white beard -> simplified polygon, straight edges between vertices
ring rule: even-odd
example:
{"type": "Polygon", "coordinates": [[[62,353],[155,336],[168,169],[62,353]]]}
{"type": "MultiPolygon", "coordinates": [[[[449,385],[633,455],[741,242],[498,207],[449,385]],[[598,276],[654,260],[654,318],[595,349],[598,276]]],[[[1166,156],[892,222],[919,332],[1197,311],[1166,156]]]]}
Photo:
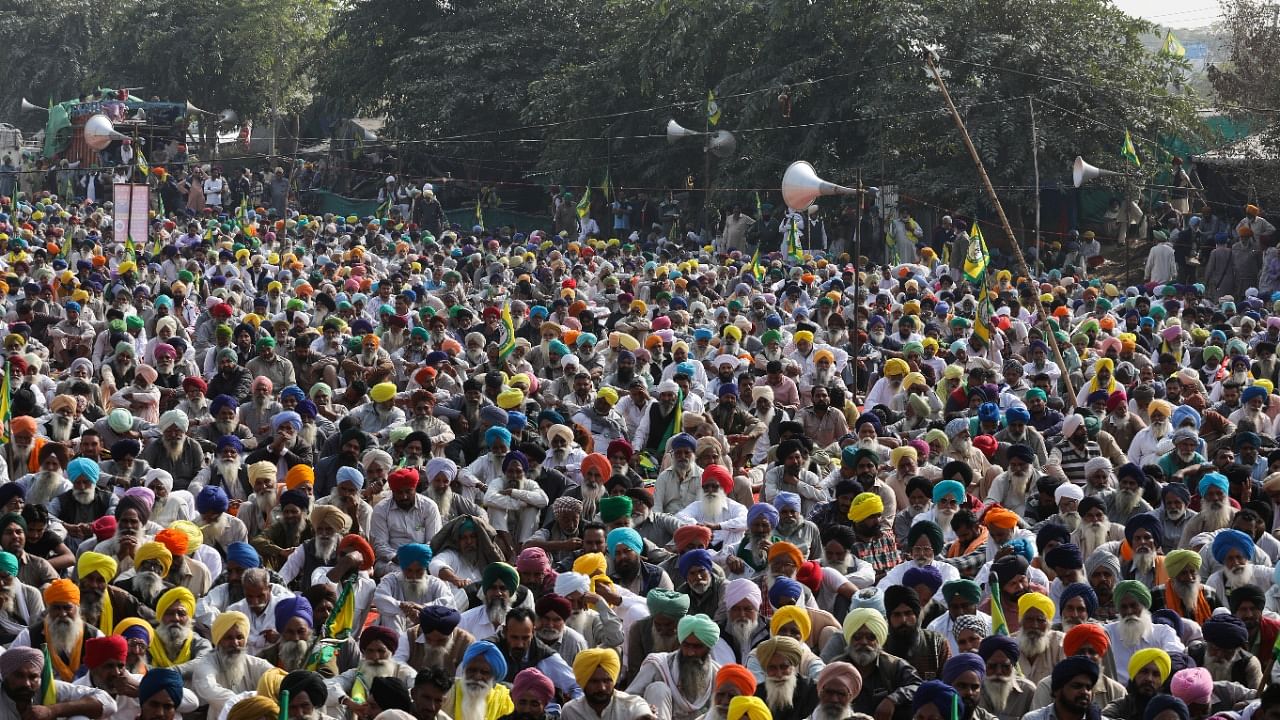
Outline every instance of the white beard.
{"type": "Polygon", "coordinates": [[[1236,588],[1251,584],[1252,578],[1252,567],[1247,564],[1228,569],[1224,568],[1223,573],[1223,582],[1228,594],[1236,588]]]}
{"type": "Polygon", "coordinates": [[[1141,494],[1137,491],[1122,488],[1117,491],[1116,496],[1116,507],[1119,512],[1126,516],[1131,514],[1141,500],[1141,494]]]}
{"type": "Polygon", "coordinates": [[[971,439],[964,439],[952,441],[950,447],[952,456],[959,459],[966,459],[973,447],[971,439]]]}
{"type": "Polygon", "coordinates": [[[238,489],[239,472],[242,465],[242,460],[238,457],[230,460],[220,458],[215,461],[213,471],[219,475],[222,479],[221,485],[226,489],[238,489]]]}
{"type": "Polygon", "coordinates": [[[1172,587],[1182,604],[1184,613],[1192,613],[1197,606],[1200,595],[1200,586],[1199,582],[1185,583],[1175,579],[1171,579],[1170,582],[1172,587]]]}
{"type": "Polygon", "coordinates": [[[1105,520],[1097,524],[1085,522],[1079,528],[1080,545],[1083,556],[1087,557],[1101,545],[1108,541],[1110,530],[1110,522],[1105,520]]]}
{"type": "Polygon", "coordinates": [[[846,720],[853,717],[853,712],[850,706],[846,704],[821,704],[815,710],[812,716],[812,720],[846,720]]]}
{"type": "Polygon", "coordinates": [[[868,667],[875,663],[879,655],[878,649],[867,647],[860,647],[849,650],[849,657],[857,667],[862,668],[868,667]]]}
{"type": "Polygon", "coordinates": [[[239,650],[228,653],[220,648],[215,650],[215,662],[218,667],[217,678],[221,686],[235,691],[240,689],[247,673],[248,667],[247,658],[244,650],[239,650]]]}
{"type": "Polygon", "coordinates": [[[1017,643],[1024,657],[1038,657],[1049,649],[1049,635],[1046,633],[1038,634],[1033,636],[1028,630],[1022,629],[1016,633],[1017,643]]]}
{"type": "Polygon", "coordinates": [[[1074,532],[1080,528],[1081,524],[1081,517],[1078,511],[1073,511],[1066,513],[1060,513],[1059,517],[1070,532],[1074,532]]]}
{"type": "Polygon", "coordinates": [[[309,642],[304,640],[287,641],[281,639],[278,650],[278,657],[280,663],[286,671],[302,669],[306,659],[309,642]]]}
{"type": "Polygon", "coordinates": [[[679,646],[679,641],[676,635],[664,636],[658,634],[657,630],[651,626],[650,631],[650,643],[655,653],[675,651],[679,646]]]}
{"type": "Polygon", "coordinates": [[[1139,616],[1132,616],[1123,618],[1119,621],[1121,638],[1125,645],[1131,647],[1140,646],[1152,628],[1152,623],[1150,612],[1144,609],[1139,616]]]}
{"type": "Polygon", "coordinates": [[[952,520],[958,511],[953,509],[935,509],[935,520],[939,527],[943,530],[944,536],[950,529],[952,520]]]}
{"type": "Polygon", "coordinates": [[[1157,441],[1162,439],[1172,432],[1171,420],[1166,418],[1160,422],[1150,424],[1151,436],[1157,441]]]}
{"type": "Polygon", "coordinates": [[[750,641],[751,637],[755,630],[757,622],[750,620],[745,620],[739,621],[731,620],[726,623],[726,630],[731,637],[736,640],[738,648],[740,649],[745,657],[751,647],[750,641]]]}
{"type": "Polygon", "coordinates": [[[253,504],[264,519],[264,526],[266,519],[269,519],[277,503],[276,495],[274,490],[269,489],[260,493],[254,493],[252,500],[253,504]]]}
{"type": "Polygon", "coordinates": [[[164,589],[164,579],[158,574],[151,571],[139,572],[135,575],[133,584],[135,589],[140,597],[149,605],[153,605],[156,600],[164,589]]]}
{"type": "Polygon", "coordinates": [[[1175,512],[1173,510],[1166,508],[1165,511],[1165,515],[1170,521],[1177,522],[1181,521],[1186,514],[1186,508],[1184,507],[1175,512]]]}
{"type": "Polygon", "coordinates": [[[1225,500],[1220,502],[1207,502],[1202,505],[1202,510],[1198,516],[1204,524],[1203,528],[1205,532],[1210,532],[1227,527],[1230,523],[1232,518],[1232,512],[1225,500]]]}
{"type": "Polygon", "coordinates": [[[461,708],[460,716],[454,720],[485,720],[488,694],[494,688],[495,680],[485,681],[467,681],[460,683],[462,695],[460,704],[461,708]]]}
{"type": "Polygon", "coordinates": [[[589,632],[594,623],[594,617],[592,611],[586,610],[575,610],[565,622],[566,627],[571,628],[586,637],[590,637],[591,633],[589,632]]]}
{"type": "Polygon", "coordinates": [[[72,419],[63,417],[60,415],[55,415],[46,425],[47,432],[51,440],[60,442],[70,440],[72,428],[72,419]]]}
{"type": "Polygon", "coordinates": [[[326,538],[315,537],[315,544],[317,557],[323,560],[327,560],[332,557],[336,552],[339,541],[338,537],[336,535],[326,538]]]}
{"type": "Polygon", "coordinates": [[[771,712],[776,715],[784,713],[793,706],[793,698],[797,683],[797,678],[794,672],[780,681],[767,676],[764,682],[767,696],[767,704],[771,712]]]}
{"type": "Polygon", "coordinates": [[[402,576],[401,581],[401,585],[403,590],[404,600],[407,602],[422,603],[425,599],[427,592],[428,585],[425,576],[421,578],[411,580],[402,576]]]}
{"type": "Polygon", "coordinates": [[[1136,573],[1146,574],[1152,572],[1155,565],[1156,555],[1154,551],[1141,551],[1143,552],[1134,551],[1132,558],[1132,564],[1136,573]]]}
{"type": "Polygon", "coordinates": [[[693,462],[692,459],[686,460],[679,458],[675,458],[673,461],[673,467],[681,477],[687,477],[691,471],[693,466],[693,462]]]}
{"type": "Polygon", "coordinates": [[[48,639],[51,648],[69,656],[72,652],[76,644],[80,643],[84,628],[83,620],[76,618],[65,618],[48,622],[46,627],[48,639]]]}
{"type": "Polygon", "coordinates": [[[450,518],[450,509],[453,498],[453,492],[451,488],[446,487],[443,492],[437,491],[433,485],[428,490],[428,495],[436,504],[442,518],[450,518]]]}
{"type": "Polygon", "coordinates": [[[593,489],[592,483],[584,482],[581,486],[581,492],[584,505],[590,505],[599,501],[605,495],[605,488],[603,484],[596,484],[593,489]]]}
{"type": "Polygon", "coordinates": [[[301,429],[296,436],[296,443],[304,447],[314,447],[318,431],[318,426],[312,422],[304,422],[301,429]]]}
{"type": "Polygon", "coordinates": [[[720,517],[725,507],[727,499],[722,490],[718,490],[713,493],[703,493],[701,501],[701,509],[703,518],[709,520],[713,520],[720,517]]]}
{"type": "Polygon", "coordinates": [[[1013,688],[1012,678],[998,677],[988,677],[984,680],[984,684],[990,704],[989,710],[998,715],[1004,711],[1013,688]]]}
{"type": "Polygon", "coordinates": [[[233,435],[239,423],[234,418],[229,421],[216,420],[214,424],[220,435],[233,435]]]}
{"type": "Polygon", "coordinates": [[[191,625],[184,623],[168,623],[157,630],[162,644],[168,656],[175,659],[181,651],[183,646],[191,636],[191,625]]]}
{"type": "Polygon", "coordinates": [[[389,659],[376,662],[362,660],[359,665],[359,670],[363,677],[369,682],[378,677],[396,677],[397,663],[393,660],[389,659]]]}
{"type": "Polygon", "coordinates": [[[423,649],[424,667],[444,667],[447,659],[453,651],[455,639],[454,641],[455,636],[451,635],[444,645],[438,647],[429,643],[424,643],[423,649]]]}
{"type": "Polygon", "coordinates": [[[26,495],[26,503],[31,504],[46,504],[56,496],[64,477],[61,471],[51,471],[40,470],[31,488],[26,495]]]}
{"type": "Polygon", "coordinates": [[[557,630],[554,628],[546,627],[548,628],[539,628],[535,633],[538,639],[553,647],[557,647],[563,638],[564,633],[564,629],[557,630]]]}
{"type": "Polygon", "coordinates": [[[167,438],[162,441],[167,454],[170,461],[176,463],[180,460],[185,448],[185,438],[179,438],[175,441],[171,441],[167,438]]]}
{"type": "Polygon", "coordinates": [[[83,489],[73,487],[72,494],[73,499],[79,504],[84,505],[88,505],[92,503],[95,497],[95,491],[93,487],[81,490],[83,489]]]}
{"type": "Polygon", "coordinates": [[[1232,681],[1232,667],[1239,655],[1239,650],[1237,650],[1230,659],[1222,660],[1212,657],[1208,652],[1206,654],[1204,666],[1210,673],[1214,681],[1232,681]]]}
{"type": "Polygon", "coordinates": [[[677,660],[678,672],[677,686],[676,690],[687,699],[695,699],[703,697],[709,689],[713,678],[713,669],[709,655],[698,659],[683,656],[679,656],[677,660]]]}
{"type": "Polygon", "coordinates": [[[496,598],[486,603],[486,614],[491,624],[498,628],[504,625],[507,613],[511,610],[511,603],[509,599],[505,600],[500,598],[496,598]]]}

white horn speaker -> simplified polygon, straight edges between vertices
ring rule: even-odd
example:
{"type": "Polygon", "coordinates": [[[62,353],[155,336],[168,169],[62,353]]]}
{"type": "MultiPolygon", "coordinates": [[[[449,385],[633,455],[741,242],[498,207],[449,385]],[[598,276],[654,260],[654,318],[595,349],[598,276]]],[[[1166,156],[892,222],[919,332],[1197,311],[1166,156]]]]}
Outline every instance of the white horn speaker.
{"type": "Polygon", "coordinates": [[[820,196],[843,195],[857,195],[859,190],[834,184],[820,178],[811,164],[805,161],[796,161],[788,167],[783,177],[781,187],[784,200],[789,209],[800,211],[806,209],[820,196]]]}
{"type": "Polygon", "coordinates": [[[47,112],[47,108],[38,106],[30,102],[26,99],[22,98],[20,106],[21,110],[26,111],[43,111],[47,112]]]}
{"type": "Polygon", "coordinates": [[[111,142],[118,140],[128,140],[129,138],[115,130],[110,119],[105,114],[94,114],[84,125],[83,133],[86,145],[96,151],[104,150],[111,142]]]}
{"type": "Polygon", "coordinates": [[[722,159],[733,155],[736,149],[736,139],[732,133],[726,130],[720,130],[715,133],[710,140],[709,145],[711,152],[718,157],[722,159]]]}
{"type": "Polygon", "coordinates": [[[686,128],[680,125],[672,118],[667,124],[666,129],[666,136],[669,143],[673,143],[683,138],[701,135],[702,133],[686,128]]]}
{"type": "Polygon", "coordinates": [[[214,114],[209,112],[201,109],[195,106],[188,100],[185,109],[188,114],[200,114],[211,115],[214,114]]]}
{"type": "Polygon", "coordinates": [[[1102,176],[1121,174],[1114,171],[1104,169],[1096,167],[1083,160],[1082,156],[1077,156],[1073,163],[1072,170],[1074,186],[1078,188],[1087,182],[1102,176]]]}

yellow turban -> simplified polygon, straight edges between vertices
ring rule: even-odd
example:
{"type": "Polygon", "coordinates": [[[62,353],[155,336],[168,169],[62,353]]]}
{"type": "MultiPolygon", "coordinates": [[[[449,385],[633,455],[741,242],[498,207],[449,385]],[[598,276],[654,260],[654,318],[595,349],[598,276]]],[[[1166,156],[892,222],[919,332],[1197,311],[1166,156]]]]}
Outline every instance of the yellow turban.
{"type": "Polygon", "coordinates": [[[813,332],[806,330],[800,330],[793,334],[794,342],[798,343],[804,341],[812,343],[814,339],[814,335],[813,332]]]}
{"type": "Polygon", "coordinates": [[[873,493],[864,492],[856,496],[850,505],[848,513],[848,518],[855,522],[860,522],[873,515],[884,512],[884,506],[883,502],[879,496],[873,493]]]}
{"type": "Polygon", "coordinates": [[[375,402],[385,402],[391,400],[396,395],[396,387],[394,383],[385,382],[374,385],[369,392],[370,398],[375,402]]]}
{"type": "Polygon", "coordinates": [[[239,627],[247,639],[249,628],[249,619],[244,613],[237,611],[227,611],[221,613],[215,618],[211,628],[211,639],[216,646],[230,629],[239,627]]]}
{"type": "Polygon", "coordinates": [[[591,577],[598,574],[603,574],[607,572],[607,561],[605,557],[602,553],[589,553],[582,555],[575,560],[572,567],[572,571],[591,577]]]}
{"type": "Polygon", "coordinates": [[[498,407],[504,410],[512,410],[521,406],[525,399],[524,393],[518,389],[512,388],[499,393],[496,399],[496,403],[498,407]]]}
{"type": "Polygon", "coordinates": [[[196,604],[195,597],[189,589],[180,586],[171,589],[161,595],[156,606],[156,612],[157,618],[162,618],[170,607],[176,603],[180,603],[186,608],[188,616],[194,616],[196,604]]]}
{"type": "Polygon", "coordinates": [[[179,520],[170,524],[169,528],[183,532],[188,538],[188,543],[186,555],[191,556],[204,543],[204,538],[203,533],[200,528],[191,521],[183,520],[179,520]]]}
{"type": "Polygon", "coordinates": [[[257,694],[271,698],[279,697],[280,692],[280,687],[283,680],[288,673],[281,668],[273,667],[264,672],[258,682],[256,690],[257,694]]]}
{"type": "Polygon", "coordinates": [[[114,558],[97,552],[87,551],[77,560],[77,576],[82,579],[95,572],[102,576],[105,581],[110,582],[114,579],[118,571],[118,564],[114,558]]]}
{"type": "Polygon", "coordinates": [[[613,681],[617,681],[621,668],[620,659],[616,651],[606,648],[591,648],[580,651],[576,656],[572,667],[575,679],[580,687],[585,688],[592,676],[598,668],[603,668],[613,681]]]}
{"type": "Polygon", "coordinates": [[[833,353],[825,348],[817,351],[814,355],[814,363],[818,362],[825,358],[827,361],[834,363],[835,358],[833,353]]]}
{"type": "Polygon", "coordinates": [[[725,720],[772,720],[772,715],[766,703],[759,697],[743,695],[738,695],[731,699],[725,720]]]}
{"type": "Polygon", "coordinates": [[[1166,418],[1170,418],[1173,410],[1172,404],[1164,400],[1153,400],[1148,404],[1147,409],[1148,415],[1153,415],[1158,411],[1166,418]]]}
{"type": "Polygon", "coordinates": [[[1052,623],[1055,613],[1055,606],[1053,602],[1049,597],[1037,592],[1026,592],[1018,599],[1018,614],[1020,621],[1029,610],[1034,609],[1040,610],[1043,614],[1048,622],[1052,623]]]}
{"type": "Polygon", "coordinates": [[[777,637],[779,629],[793,622],[799,630],[802,641],[808,642],[811,630],[811,619],[806,609],[796,605],[789,605],[775,610],[770,621],[770,634],[777,637]]]}
{"type": "Polygon", "coordinates": [[[274,699],[259,694],[255,694],[239,701],[232,705],[226,715],[226,720],[260,720],[265,717],[274,718],[278,717],[280,713],[280,707],[274,699]]]}
{"type": "Polygon", "coordinates": [[[142,544],[136,551],[134,558],[134,566],[138,567],[148,560],[154,560],[160,562],[162,569],[161,576],[167,576],[173,561],[172,553],[160,542],[153,541],[142,544]]]}
{"type": "Polygon", "coordinates": [[[1143,668],[1148,664],[1155,663],[1160,673],[1160,680],[1162,684],[1168,680],[1172,669],[1170,656],[1165,650],[1158,648],[1145,648],[1133,654],[1128,665],[1128,674],[1131,679],[1143,668]]]}
{"type": "Polygon", "coordinates": [[[887,377],[900,376],[906,376],[910,371],[910,366],[903,360],[899,358],[891,358],[884,364],[883,375],[887,377]]]}
{"type": "Polygon", "coordinates": [[[913,447],[909,445],[902,445],[892,450],[890,454],[890,463],[895,469],[904,457],[909,457],[914,461],[918,460],[918,451],[913,447]]]}
{"type": "Polygon", "coordinates": [[[886,641],[888,632],[888,625],[884,615],[878,609],[867,607],[854,609],[847,615],[843,623],[843,635],[847,644],[852,642],[851,638],[864,627],[871,631],[881,645],[886,641]]]}
{"type": "Polygon", "coordinates": [[[902,384],[903,389],[909,389],[918,385],[927,387],[928,384],[924,376],[919,372],[910,372],[905,377],[902,384]]]}

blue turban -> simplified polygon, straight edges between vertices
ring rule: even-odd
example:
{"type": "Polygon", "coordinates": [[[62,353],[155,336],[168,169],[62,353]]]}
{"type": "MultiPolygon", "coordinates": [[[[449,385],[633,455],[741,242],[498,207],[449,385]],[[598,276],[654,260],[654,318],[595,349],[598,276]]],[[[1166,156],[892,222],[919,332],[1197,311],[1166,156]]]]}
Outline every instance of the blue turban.
{"type": "Polygon", "coordinates": [[[985,660],[976,653],[964,652],[955,655],[948,659],[941,670],[939,676],[944,683],[951,684],[961,675],[969,671],[976,672],[980,682],[985,676],[985,660]]]}
{"type": "Polygon", "coordinates": [[[1097,663],[1085,656],[1076,655],[1067,657],[1057,663],[1054,667],[1051,674],[1051,689],[1055,692],[1063,687],[1075,677],[1079,675],[1085,675],[1091,678],[1090,686],[1096,684],[1100,675],[1100,669],[1097,663]]]}
{"type": "Polygon", "coordinates": [[[1016,537],[1008,542],[1006,546],[1013,549],[1015,554],[1024,558],[1030,563],[1036,556],[1036,548],[1033,540],[1025,537],[1016,537]]]}
{"type": "Polygon", "coordinates": [[[696,366],[693,362],[685,361],[676,365],[675,374],[680,374],[692,378],[696,375],[696,366]]]}
{"type": "Polygon", "coordinates": [[[695,340],[710,340],[713,336],[713,332],[709,329],[703,328],[694,329],[693,336],[695,340]]]}
{"type": "Polygon", "coordinates": [[[735,383],[723,383],[719,385],[717,392],[717,397],[721,397],[728,395],[736,397],[738,393],[738,389],[735,383]]]}
{"type": "Polygon", "coordinates": [[[933,502],[937,503],[950,494],[959,503],[964,502],[966,494],[964,485],[954,480],[943,480],[933,487],[933,502]]]}
{"type": "Polygon", "coordinates": [[[508,411],[508,415],[506,428],[513,433],[524,431],[528,423],[526,414],[518,411],[508,411]]]}
{"type": "Polygon", "coordinates": [[[1261,446],[1261,441],[1258,435],[1252,432],[1237,432],[1234,441],[1235,448],[1239,449],[1246,444],[1256,448],[1261,446]]]}
{"type": "Polygon", "coordinates": [[[364,488],[364,476],[358,469],[349,466],[345,466],[338,469],[335,478],[337,486],[349,481],[359,490],[364,488]]]}
{"type": "Polygon", "coordinates": [[[218,440],[216,446],[216,452],[220,453],[229,447],[235,449],[237,453],[243,453],[244,449],[243,443],[237,436],[231,435],[223,435],[218,440]]]}
{"type": "Polygon", "coordinates": [[[242,568],[249,569],[261,567],[261,559],[257,550],[251,544],[241,541],[237,541],[229,544],[226,550],[226,557],[229,562],[234,562],[242,568]]]}
{"type": "Polygon", "coordinates": [[[299,386],[295,385],[290,385],[282,390],[280,393],[280,399],[283,400],[287,398],[291,398],[297,401],[300,401],[305,398],[305,394],[299,386]]]}
{"type": "Polygon", "coordinates": [[[1199,482],[1197,490],[1199,495],[1204,496],[1209,488],[1214,487],[1218,487],[1225,494],[1229,492],[1229,487],[1227,478],[1219,472],[1211,472],[1205,474],[1199,482]]]}
{"type": "Polygon", "coordinates": [[[454,608],[441,605],[427,605],[422,608],[418,617],[421,633],[438,632],[447,635],[451,634],[460,622],[460,613],[454,608]]]}
{"type": "Polygon", "coordinates": [[[97,463],[87,458],[76,458],[67,465],[67,476],[69,480],[73,482],[82,477],[88,478],[92,484],[96,485],[99,479],[100,473],[100,467],[97,463]]]}
{"type": "Polygon", "coordinates": [[[914,588],[919,585],[925,585],[932,593],[936,593],[943,583],[943,579],[940,571],[936,565],[931,565],[911,567],[903,575],[902,584],[909,588],[914,588]]]}
{"type": "Polygon", "coordinates": [[[295,617],[301,617],[309,627],[314,627],[314,615],[313,608],[307,598],[301,595],[295,595],[281,599],[277,603],[274,611],[275,621],[275,629],[279,631],[283,630],[289,621],[295,617]]]}
{"type": "Polygon", "coordinates": [[[1059,607],[1064,607],[1070,599],[1077,597],[1081,598],[1085,605],[1088,614],[1091,618],[1095,613],[1098,606],[1098,600],[1095,592],[1089,584],[1081,582],[1076,582],[1068,585],[1062,589],[1059,600],[1059,607]]]}
{"type": "Polygon", "coordinates": [[[1126,522],[1124,531],[1126,540],[1132,545],[1134,536],[1138,529],[1146,529],[1152,536],[1158,549],[1162,545],[1163,539],[1162,523],[1153,513],[1140,513],[1132,517],[1126,522]]]}
{"type": "Polygon", "coordinates": [[[777,494],[772,504],[780,511],[786,509],[792,509],[798,511],[801,509],[801,500],[798,494],[784,491],[777,494]]]}
{"type": "Polygon", "coordinates": [[[1214,537],[1212,545],[1212,555],[1218,563],[1223,564],[1229,550],[1236,549],[1249,561],[1253,560],[1255,552],[1255,545],[1253,540],[1242,531],[1234,529],[1226,529],[1221,531],[1214,537]]]}
{"type": "Polygon", "coordinates": [[[1036,546],[1038,551],[1043,553],[1046,547],[1050,542],[1057,541],[1061,543],[1069,543],[1071,540],[1071,532],[1066,526],[1058,523],[1047,523],[1038,530],[1036,534],[1036,546]]]}
{"type": "Polygon", "coordinates": [[[774,582],[768,593],[770,604],[774,607],[780,607],[782,599],[789,598],[794,601],[798,601],[803,596],[803,586],[797,581],[787,577],[779,577],[774,582]]]}
{"type": "Polygon", "coordinates": [[[1181,426],[1184,422],[1188,420],[1192,421],[1194,428],[1198,429],[1202,422],[1200,414],[1192,407],[1188,405],[1179,405],[1174,411],[1171,416],[1171,421],[1172,425],[1175,429],[1181,426]]]}
{"type": "Polygon", "coordinates": [[[501,465],[504,473],[510,464],[519,464],[524,472],[529,471],[530,463],[528,457],[521,451],[513,450],[504,455],[501,465]]]}
{"type": "Polygon", "coordinates": [[[144,704],[151,698],[162,692],[167,694],[175,705],[180,704],[183,698],[183,684],[181,675],[177,670],[170,668],[151,668],[141,679],[138,686],[137,697],[139,703],[144,704]]]}
{"type": "Polygon", "coordinates": [[[689,571],[695,567],[701,567],[710,572],[713,570],[713,560],[710,552],[703,549],[695,549],[687,552],[681,555],[678,562],[678,570],[682,578],[687,576],[689,571]]]}
{"type": "Polygon", "coordinates": [[[280,495],[279,503],[280,507],[291,505],[299,508],[305,511],[310,505],[310,499],[308,495],[300,490],[295,489],[286,491],[280,495]]]}
{"type": "Polygon", "coordinates": [[[1261,399],[1266,400],[1268,393],[1263,387],[1255,384],[1250,386],[1243,391],[1241,398],[1241,402],[1245,404],[1249,403],[1252,399],[1261,399]]]}
{"type": "Polygon", "coordinates": [[[1020,423],[1025,424],[1030,422],[1031,418],[1029,412],[1025,408],[1016,406],[1008,409],[1005,415],[1007,423],[1020,423]]]}
{"type": "Polygon", "coordinates": [[[749,527],[762,517],[768,521],[771,527],[775,527],[779,524],[780,516],[778,510],[773,506],[767,503],[761,502],[753,504],[748,510],[747,517],[747,525],[749,527]]]}
{"type": "Polygon", "coordinates": [[[1184,504],[1190,503],[1190,493],[1187,487],[1180,482],[1171,482],[1166,484],[1161,488],[1160,493],[1161,503],[1164,504],[1168,495],[1172,494],[1181,499],[1184,504]]]}
{"type": "Polygon", "coordinates": [[[233,397],[224,394],[214,397],[210,404],[210,414],[216,417],[221,410],[225,408],[234,411],[238,410],[238,401],[233,397]]]}
{"type": "Polygon", "coordinates": [[[978,418],[980,422],[998,422],[1000,415],[998,406],[994,403],[987,402],[980,405],[978,409],[978,418]]]}
{"type": "Polygon", "coordinates": [[[644,546],[643,539],[637,531],[629,527],[622,527],[613,529],[609,532],[606,538],[606,545],[608,552],[611,557],[615,555],[616,547],[621,544],[628,547],[638,554],[642,553],[644,546]]]}
{"type": "Polygon", "coordinates": [[[683,448],[688,449],[692,451],[696,450],[696,439],[687,433],[681,433],[674,436],[670,439],[668,444],[672,450],[683,448]]]}
{"type": "Polygon", "coordinates": [[[1128,477],[1133,477],[1139,486],[1145,485],[1147,481],[1147,476],[1140,466],[1134,463],[1126,463],[1116,469],[1116,478],[1121,479],[1128,477]]]}
{"type": "Polygon", "coordinates": [[[464,653],[458,669],[462,673],[474,658],[481,657],[490,665],[494,679],[506,678],[507,670],[507,663],[502,651],[494,643],[484,640],[471,643],[464,653]]]}
{"type": "Polygon", "coordinates": [[[68,312],[74,312],[78,313],[81,311],[81,307],[79,303],[74,301],[70,301],[65,304],[64,308],[68,312]]]}
{"type": "Polygon", "coordinates": [[[429,564],[433,556],[433,551],[428,545],[421,543],[411,543],[400,546],[396,553],[397,562],[402,570],[406,569],[415,562],[419,564],[425,569],[429,564]]]}
{"type": "Polygon", "coordinates": [[[554,353],[562,356],[566,356],[570,354],[568,346],[563,342],[559,340],[552,340],[548,345],[548,353],[554,353]]]}
{"type": "Polygon", "coordinates": [[[302,426],[302,421],[300,415],[293,411],[283,411],[273,416],[271,422],[272,432],[277,431],[283,424],[287,423],[292,426],[295,432],[300,431],[302,426]]]}
{"type": "Polygon", "coordinates": [[[559,412],[552,410],[542,410],[537,416],[537,421],[539,424],[545,421],[550,422],[553,424],[565,424],[565,418],[559,412]]]}
{"type": "Polygon", "coordinates": [[[211,485],[203,488],[195,499],[196,510],[201,514],[217,512],[221,513],[226,512],[229,506],[228,494],[219,486],[211,485]]]}
{"type": "Polygon", "coordinates": [[[920,710],[930,705],[935,706],[942,715],[950,716],[951,710],[958,700],[958,693],[951,685],[939,680],[931,680],[922,683],[918,686],[913,699],[912,706],[913,712],[918,714],[920,710]]]}
{"type": "Polygon", "coordinates": [[[510,447],[512,440],[512,433],[504,427],[495,425],[486,431],[484,437],[484,443],[486,447],[491,447],[495,440],[501,440],[504,445],[510,447]]]}
{"type": "Polygon", "coordinates": [[[1182,699],[1168,694],[1157,694],[1148,702],[1142,719],[1155,718],[1165,711],[1173,711],[1180,720],[1190,720],[1191,715],[1188,707],[1182,699]]]}
{"type": "Polygon", "coordinates": [[[995,652],[1003,652],[1012,664],[1017,664],[1020,657],[1020,650],[1016,640],[1008,635],[992,635],[983,639],[979,645],[978,654],[985,660],[989,661],[995,652]]]}

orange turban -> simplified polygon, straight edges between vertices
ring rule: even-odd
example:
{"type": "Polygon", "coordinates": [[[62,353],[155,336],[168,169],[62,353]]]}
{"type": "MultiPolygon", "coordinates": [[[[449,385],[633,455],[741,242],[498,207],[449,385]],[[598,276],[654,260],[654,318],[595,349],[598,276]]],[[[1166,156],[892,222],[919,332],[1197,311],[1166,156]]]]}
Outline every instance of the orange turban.
{"type": "Polygon", "coordinates": [[[754,694],[757,688],[757,682],[749,670],[743,666],[737,663],[724,665],[717,673],[715,679],[715,685],[717,689],[727,683],[737,688],[740,694],[749,696],[754,694]]]}
{"type": "Polygon", "coordinates": [[[1017,526],[1020,518],[1017,513],[1002,507],[995,505],[986,511],[984,518],[984,523],[987,527],[1000,529],[1011,530],[1017,526]]]}
{"type": "Polygon", "coordinates": [[[676,549],[678,553],[682,552],[689,546],[695,542],[700,541],[704,547],[709,547],[712,537],[712,533],[710,529],[704,526],[691,524],[681,527],[675,531],[673,538],[676,549]]]}
{"type": "Polygon", "coordinates": [[[580,468],[584,476],[589,470],[594,469],[598,471],[603,480],[608,480],[612,473],[612,467],[608,459],[605,455],[598,453],[591,453],[584,458],[580,464],[580,468]]]}
{"type": "Polygon", "coordinates": [[[66,603],[79,606],[81,599],[80,588],[69,579],[61,578],[52,582],[43,589],[43,599],[46,606],[56,603],[66,603]]]}
{"type": "Polygon", "coordinates": [[[339,542],[338,551],[344,554],[353,551],[358,551],[362,556],[361,570],[368,571],[373,568],[375,556],[373,549],[367,540],[360,535],[352,534],[348,534],[339,542]]]}
{"type": "Polygon", "coordinates": [[[24,431],[34,434],[37,430],[37,424],[35,418],[26,415],[12,418],[10,422],[11,431],[16,432],[24,431]]]}
{"type": "Polygon", "coordinates": [[[165,546],[173,556],[186,556],[189,545],[189,539],[185,533],[180,530],[168,528],[156,533],[155,540],[165,546]]]}
{"type": "Polygon", "coordinates": [[[782,541],[771,544],[767,557],[769,562],[780,556],[785,555],[792,559],[797,568],[804,562],[803,555],[797,546],[788,542],[782,541]]]}
{"type": "Polygon", "coordinates": [[[299,464],[288,469],[285,478],[285,485],[288,490],[293,490],[305,483],[314,486],[315,477],[314,471],[309,465],[299,464]]]}
{"type": "Polygon", "coordinates": [[[1109,648],[1109,637],[1101,625],[1091,622],[1086,622],[1075,627],[1066,633],[1063,642],[1064,652],[1069,656],[1076,655],[1082,647],[1088,645],[1102,655],[1106,654],[1109,648]]]}

